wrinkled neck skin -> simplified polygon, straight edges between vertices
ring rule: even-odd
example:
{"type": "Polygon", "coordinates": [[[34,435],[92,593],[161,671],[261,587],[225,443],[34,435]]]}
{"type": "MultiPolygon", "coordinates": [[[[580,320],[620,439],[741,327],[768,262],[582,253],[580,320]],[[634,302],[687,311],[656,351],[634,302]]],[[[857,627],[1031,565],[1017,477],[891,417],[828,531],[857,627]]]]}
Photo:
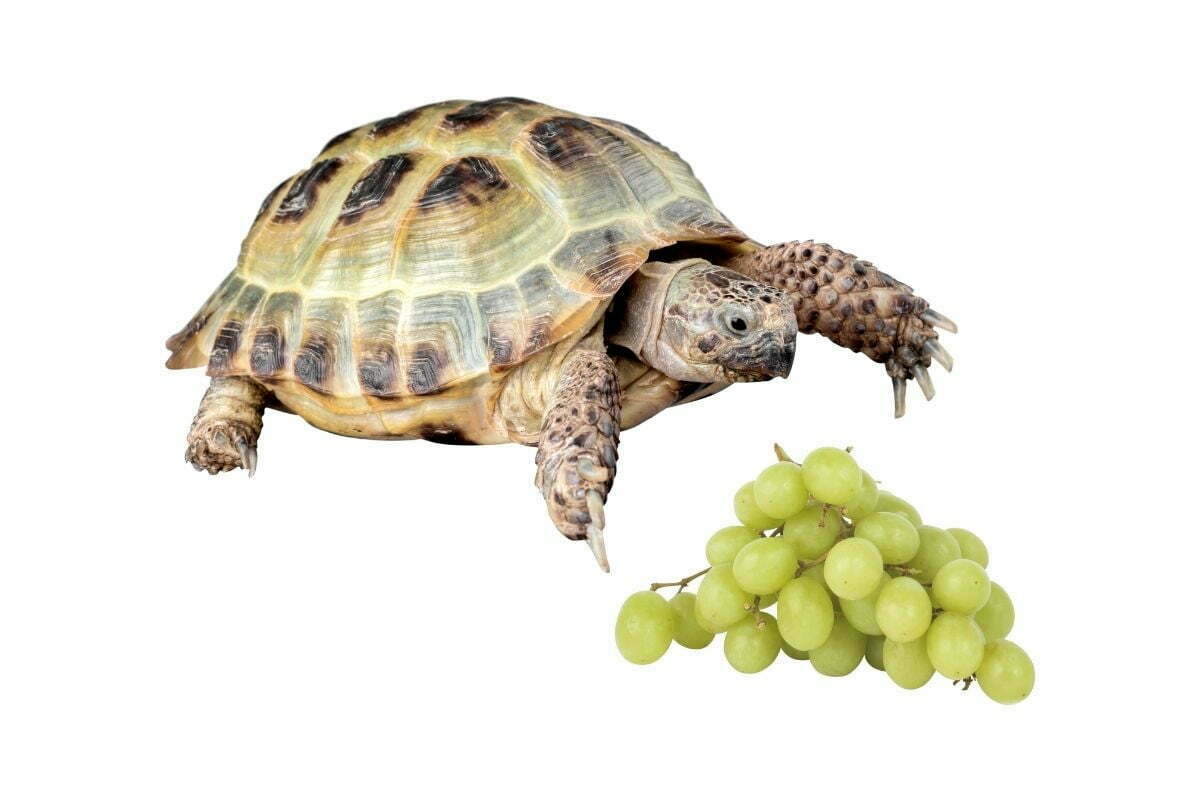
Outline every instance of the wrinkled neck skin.
{"type": "Polygon", "coordinates": [[[671,298],[674,278],[682,270],[705,262],[699,259],[687,259],[671,263],[649,262],[631,277],[623,291],[625,300],[618,310],[614,328],[609,332],[608,341],[628,349],[646,364],[676,380],[703,383],[713,382],[713,375],[699,370],[689,363],[672,347],[663,333],[663,327],[667,316],[665,312],[671,298]]]}

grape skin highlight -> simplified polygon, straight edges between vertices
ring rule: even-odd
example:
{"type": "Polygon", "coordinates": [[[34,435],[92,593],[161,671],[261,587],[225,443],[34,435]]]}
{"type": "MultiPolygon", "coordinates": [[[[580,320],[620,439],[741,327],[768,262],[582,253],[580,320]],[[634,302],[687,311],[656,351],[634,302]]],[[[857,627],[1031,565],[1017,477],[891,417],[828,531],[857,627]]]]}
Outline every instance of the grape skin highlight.
{"type": "Polygon", "coordinates": [[[754,496],[757,507],[766,515],[778,519],[785,519],[798,513],[807,506],[809,494],[802,478],[802,470],[800,466],[790,461],[783,461],[771,465],[762,471],[754,482],[754,496]]]}
{"type": "Polygon", "coordinates": [[[743,525],[725,527],[719,530],[711,536],[706,544],[706,557],[709,564],[713,565],[732,561],[743,546],[760,537],[759,533],[743,525]]]}
{"type": "Polygon", "coordinates": [[[1033,690],[1035,679],[1035,673],[1032,661],[1022,648],[1007,640],[999,640],[987,645],[982,662],[975,674],[980,686],[988,697],[997,702],[1011,704],[1019,702],[1027,697],[1033,690]]]}
{"type": "Polygon", "coordinates": [[[727,661],[737,671],[749,674],[759,672],[771,665],[779,654],[782,643],[775,618],[768,613],[760,613],[757,618],[752,615],[738,622],[725,634],[724,651],[727,661]]]}
{"type": "Polygon", "coordinates": [[[844,522],[840,514],[832,507],[821,505],[807,507],[787,520],[784,525],[783,537],[792,543],[800,559],[814,559],[825,553],[837,540],[844,529],[844,522]]]}
{"type": "Polygon", "coordinates": [[[726,630],[748,614],[748,607],[752,600],[752,595],[741,588],[735,580],[731,564],[723,563],[712,567],[702,580],[698,590],[695,611],[697,620],[701,627],[714,633],[718,633],[726,630]]]}
{"type": "Polygon", "coordinates": [[[838,677],[847,675],[855,669],[862,660],[865,654],[867,637],[849,625],[845,618],[838,616],[829,636],[823,644],[808,651],[810,664],[820,673],[829,676],[838,677]]]}
{"type": "Polygon", "coordinates": [[[874,591],[883,575],[883,561],[878,549],[870,542],[864,539],[850,538],[838,542],[829,552],[824,563],[824,577],[831,591],[840,598],[853,600],[865,597],[874,591]]]}
{"type": "Polygon", "coordinates": [[[732,564],[734,577],[743,589],[753,595],[769,595],[777,592],[793,577],[797,567],[797,557],[793,544],[782,537],[760,538],[745,545],[738,553],[732,564]]]}
{"type": "Polygon", "coordinates": [[[842,506],[849,502],[862,487],[862,473],[854,459],[844,450],[831,447],[823,447],[815,450],[808,454],[801,465],[803,481],[810,494],[819,501],[837,506],[842,506]]]}
{"type": "Polygon", "coordinates": [[[715,634],[701,627],[695,615],[695,607],[696,595],[690,592],[680,591],[669,603],[675,616],[674,625],[674,641],[684,647],[691,649],[701,649],[708,646],[714,640],[715,634]]]}
{"type": "Polygon", "coordinates": [[[968,559],[960,558],[946,563],[937,573],[932,586],[934,600],[943,609],[969,615],[973,614],[984,606],[991,592],[991,583],[982,566],[968,559]]]}
{"type": "Polygon", "coordinates": [[[917,554],[920,544],[920,537],[916,528],[903,515],[892,512],[873,512],[857,523],[854,535],[872,542],[879,549],[885,564],[902,564],[910,560],[917,554]]]}
{"type": "Polygon", "coordinates": [[[803,575],[788,582],[779,593],[777,613],[781,636],[796,650],[808,652],[824,643],[829,636],[834,624],[833,603],[826,589],[815,578],[803,575]]]}
{"type": "Polygon", "coordinates": [[[950,679],[962,679],[971,676],[980,665],[984,655],[985,637],[977,624],[968,616],[949,611],[940,613],[930,626],[926,636],[927,654],[936,671],[950,679]]]}
{"type": "Polygon", "coordinates": [[[754,496],[754,482],[752,481],[743,485],[736,493],[734,499],[734,509],[735,515],[744,526],[753,530],[760,531],[778,528],[783,522],[764,513],[758,506],[754,496]]]}
{"type": "Polygon", "coordinates": [[[1005,638],[1012,629],[1015,619],[1014,607],[1009,595],[998,583],[992,582],[990,595],[986,604],[974,614],[974,619],[984,633],[986,640],[990,643],[1005,638]]]}
{"type": "Polygon", "coordinates": [[[645,665],[658,660],[667,650],[674,636],[675,617],[672,608],[664,598],[652,591],[641,591],[630,596],[624,603],[618,615],[615,631],[616,642],[621,655],[634,664],[645,665]]]}

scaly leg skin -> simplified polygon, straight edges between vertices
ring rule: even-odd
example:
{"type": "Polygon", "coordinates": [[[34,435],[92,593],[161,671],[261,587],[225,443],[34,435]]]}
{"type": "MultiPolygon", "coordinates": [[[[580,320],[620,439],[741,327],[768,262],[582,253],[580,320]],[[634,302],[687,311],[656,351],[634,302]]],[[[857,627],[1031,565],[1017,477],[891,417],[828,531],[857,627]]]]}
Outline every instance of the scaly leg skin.
{"type": "Polygon", "coordinates": [[[544,415],[537,453],[535,484],[543,493],[551,519],[561,533],[572,540],[587,539],[601,570],[609,571],[603,536],[605,524],[603,506],[615,478],[620,414],[620,390],[615,365],[605,353],[578,349],[569,355],[562,367],[550,406],[544,415]]]}
{"type": "Polygon", "coordinates": [[[196,469],[214,474],[240,467],[245,468],[252,477],[257,463],[256,445],[262,426],[262,417],[267,397],[267,391],[254,381],[243,377],[221,377],[213,379],[201,403],[188,435],[188,444],[184,459],[196,469]]]}
{"type": "Polygon", "coordinates": [[[873,264],[826,245],[805,241],[774,245],[735,258],[728,267],[787,292],[794,305],[800,333],[819,333],[839,345],[864,354],[885,366],[893,385],[895,417],[904,416],[907,379],[915,378],[927,400],[935,395],[928,368],[934,359],[950,372],[954,362],[939,342],[936,327],[955,333],[958,327],[948,318],[929,308],[927,301],[913,294],[911,288],[877,269],[873,264]]]}

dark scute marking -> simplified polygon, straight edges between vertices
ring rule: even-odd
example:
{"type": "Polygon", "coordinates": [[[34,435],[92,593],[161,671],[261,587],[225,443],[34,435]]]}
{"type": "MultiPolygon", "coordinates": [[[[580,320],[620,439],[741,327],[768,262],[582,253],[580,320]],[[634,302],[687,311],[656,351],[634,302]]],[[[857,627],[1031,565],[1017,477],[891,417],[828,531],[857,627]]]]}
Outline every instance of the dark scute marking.
{"type": "Polygon", "coordinates": [[[436,426],[428,425],[420,429],[419,434],[422,439],[437,443],[455,445],[473,445],[477,443],[465,437],[459,429],[449,425],[436,426]]]}
{"type": "Polygon", "coordinates": [[[338,158],[319,161],[296,179],[282,201],[273,218],[277,222],[294,222],[304,217],[317,201],[319,187],[330,180],[339,171],[343,162],[338,158]]]}
{"type": "Polygon", "coordinates": [[[440,124],[444,129],[455,132],[459,132],[486,123],[497,117],[505,111],[520,106],[536,105],[533,101],[512,97],[502,97],[489,100],[473,102],[446,116],[440,124]]]}
{"type": "Polygon", "coordinates": [[[283,367],[283,352],[284,346],[282,334],[277,327],[271,326],[261,328],[257,331],[251,347],[250,360],[250,366],[251,374],[260,377],[269,377],[277,374],[283,367]]]}
{"type": "Polygon", "coordinates": [[[598,118],[601,123],[615,127],[640,139],[656,146],[666,148],[659,142],[651,137],[641,130],[631,125],[610,119],[598,118]]]}
{"type": "Polygon", "coordinates": [[[492,367],[513,365],[520,358],[519,343],[514,341],[515,336],[521,329],[521,321],[525,314],[520,295],[515,286],[507,284],[480,292],[476,299],[477,305],[486,323],[487,329],[487,352],[489,363],[492,367]]]}
{"type": "Polygon", "coordinates": [[[328,141],[322,149],[322,153],[344,142],[356,133],[360,128],[353,128],[337,135],[328,141]]]}
{"type": "Polygon", "coordinates": [[[320,392],[326,392],[326,382],[331,371],[332,348],[323,334],[312,332],[305,338],[295,359],[294,372],[299,381],[310,388],[320,392]]]}
{"type": "Polygon", "coordinates": [[[411,356],[407,369],[407,385],[411,393],[417,395],[424,395],[436,393],[441,389],[441,376],[445,360],[441,352],[432,345],[425,343],[416,347],[411,356]]]}
{"type": "Polygon", "coordinates": [[[585,120],[577,118],[560,116],[542,120],[529,129],[528,137],[534,154],[553,165],[565,170],[571,170],[587,157],[598,155],[604,145],[617,140],[616,135],[585,120]]]}
{"type": "Polygon", "coordinates": [[[240,320],[227,320],[218,333],[211,352],[208,368],[209,374],[215,375],[224,373],[229,367],[231,362],[239,347],[243,325],[240,320]]]}
{"type": "Polygon", "coordinates": [[[435,104],[427,104],[380,120],[374,123],[368,135],[369,138],[378,138],[387,136],[407,126],[419,117],[421,113],[435,104]]]}
{"type": "Polygon", "coordinates": [[[378,347],[360,357],[359,361],[358,372],[359,381],[365,393],[374,396],[385,397],[395,394],[396,384],[396,355],[393,347],[378,347]]]}
{"type": "Polygon", "coordinates": [[[288,182],[287,178],[276,186],[263,200],[255,217],[256,222],[263,216],[273,203],[275,199],[288,182]]]}
{"type": "Polygon", "coordinates": [[[708,236],[743,240],[744,236],[713,208],[690,198],[679,198],[666,206],[659,214],[660,218],[670,225],[677,225],[708,236]]]}
{"type": "Polygon", "coordinates": [[[616,292],[628,276],[640,266],[641,262],[636,263],[632,249],[619,230],[610,227],[593,229],[574,234],[556,252],[553,257],[555,264],[567,270],[580,270],[598,293],[611,295],[616,292]]]}
{"type": "Polygon", "coordinates": [[[482,157],[471,156],[446,165],[428,185],[418,203],[419,208],[424,211],[459,202],[466,202],[472,205],[480,205],[508,187],[508,182],[495,164],[482,157]]]}
{"type": "Polygon", "coordinates": [[[338,216],[339,223],[348,224],[355,222],[366,212],[383,204],[392,196],[405,174],[412,170],[415,160],[408,154],[401,153],[388,156],[376,162],[368,168],[354,185],[348,195],[338,216]]]}

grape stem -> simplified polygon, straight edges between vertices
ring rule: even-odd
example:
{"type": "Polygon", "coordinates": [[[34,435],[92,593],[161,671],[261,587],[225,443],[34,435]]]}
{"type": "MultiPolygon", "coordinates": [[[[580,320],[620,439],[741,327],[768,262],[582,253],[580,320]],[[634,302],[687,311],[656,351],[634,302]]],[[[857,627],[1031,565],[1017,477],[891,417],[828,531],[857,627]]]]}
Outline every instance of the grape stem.
{"type": "Polygon", "coordinates": [[[777,457],[778,461],[796,463],[788,455],[784,449],[776,442],[774,445],[774,451],[777,457]]]}
{"type": "Polygon", "coordinates": [[[674,586],[679,588],[677,593],[682,591],[690,582],[706,574],[712,567],[708,567],[696,573],[676,581],[670,582],[657,582],[651,583],[650,587],[651,591],[656,591],[660,589],[674,586]]]}
{"type": "Polygon", "coordinates": [[[963,692],[964,691],[968,690],[972,684],[976,679],[975,675],[972,675],[964,679],[954,680],[951,685],[957,685],[961,682],[963,684],[961,688],[963,692]]]}

